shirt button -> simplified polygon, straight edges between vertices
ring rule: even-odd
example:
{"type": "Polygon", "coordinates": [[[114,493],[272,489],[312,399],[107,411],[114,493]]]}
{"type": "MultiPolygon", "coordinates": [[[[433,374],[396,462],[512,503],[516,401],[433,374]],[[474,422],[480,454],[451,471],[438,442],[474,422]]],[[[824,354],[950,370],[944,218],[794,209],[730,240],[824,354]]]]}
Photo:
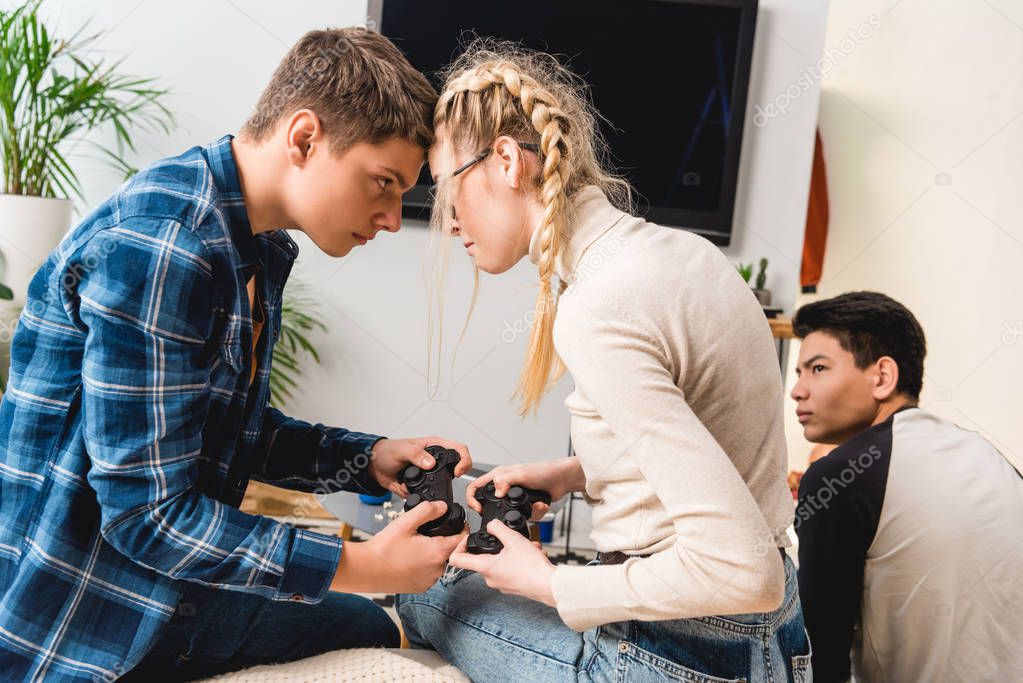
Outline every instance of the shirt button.
{"type": "Polygon", "coordinates": [[[297,593],[292,595],[290,599],[293,601],[299,601],[303,600],[303,596],[297,593]]]}

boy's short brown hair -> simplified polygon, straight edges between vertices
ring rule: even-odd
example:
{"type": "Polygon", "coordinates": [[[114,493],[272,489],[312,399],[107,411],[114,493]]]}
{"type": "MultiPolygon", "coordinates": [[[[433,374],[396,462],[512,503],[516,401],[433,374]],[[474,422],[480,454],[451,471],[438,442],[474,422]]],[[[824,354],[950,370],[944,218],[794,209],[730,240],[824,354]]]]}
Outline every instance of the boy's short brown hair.
{"type": "Polygon", "coordinates": [[[266,139],[283,118],[300,109],[307,108],[316,113],[333,150],[342,151],[359,142],[377,143],[395,136],[427,149],[433,142],[433,112],[437,99],[437,93],[425,76],[414,68],[390,40],[364,28],[351,28],[316,30],[306,33],[289,51],[277,68],[241,133],[257,142],[266,139]]]}

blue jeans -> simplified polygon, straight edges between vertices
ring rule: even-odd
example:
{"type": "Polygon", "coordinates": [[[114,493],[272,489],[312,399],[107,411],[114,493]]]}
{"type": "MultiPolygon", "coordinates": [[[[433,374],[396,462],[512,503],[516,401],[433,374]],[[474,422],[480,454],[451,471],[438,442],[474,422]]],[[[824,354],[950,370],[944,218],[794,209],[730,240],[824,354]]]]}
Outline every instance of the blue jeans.
{"type": "Polygon", "coordinates": [[[397,626],[382,608],[365,597],[329,592],[320,603],[314,605],[267,600],[263,597],[237,591],[213,589],[189,582],[178,605],[178,610],[166,625],[154,647],[122,680],[189,680],[211,676],[261,664],[288,662],[343,648],[370,647],[398,647],[400,638],[397,626]]]}
{"type": "Polygon", "coordinates": [[[397,596],[396,607],[411,645],[435,650],[475,681],[622,681],[637,682],[674,680],[704,683],[740,682],[812,682],[809,642],[803,622],[794,565],[785,557],[786,583],[783,603],[776,612],[652,622],[634,621],[607,624],[581,633],[565,625],[554,608],[519,596],[507,596],[487,587],[480,575],[464,570],[451,570],[423,594],[397,596]]]}

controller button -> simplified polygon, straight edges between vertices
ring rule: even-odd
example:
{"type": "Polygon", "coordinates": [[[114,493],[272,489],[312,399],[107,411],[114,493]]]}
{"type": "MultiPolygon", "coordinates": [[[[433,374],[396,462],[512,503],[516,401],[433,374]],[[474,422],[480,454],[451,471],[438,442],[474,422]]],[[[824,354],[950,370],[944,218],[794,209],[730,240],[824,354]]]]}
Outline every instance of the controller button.
{"type": "Polygon", "coordinates": [[[406,510],[411,509],[419,504],[423,499],[417,494],[412,493],[406,500],[405,505],[406,510]]]}
{"type": "Polygon", "coordinates": [[[522,527],[525,523],[525,518],[521,513],[515,510],[510,510],[504,514],[503,519],[504,523],[509,527],[515,529],[522,527]]]}
{"type": "Polygon", "coordinates": [[[408,466],[404,472],[404,477],[406,485],[417,486],[420,484],[423,478],[423,473],[421,469],[415,466],[408,466]]]}
{"type": "Polygon", "coordinates": [[[525,498],[525,491],[521,487],[517,486],[512,486],[507,493],[507,497],[511,500],[517,503],[523,501],[525,498]]]}

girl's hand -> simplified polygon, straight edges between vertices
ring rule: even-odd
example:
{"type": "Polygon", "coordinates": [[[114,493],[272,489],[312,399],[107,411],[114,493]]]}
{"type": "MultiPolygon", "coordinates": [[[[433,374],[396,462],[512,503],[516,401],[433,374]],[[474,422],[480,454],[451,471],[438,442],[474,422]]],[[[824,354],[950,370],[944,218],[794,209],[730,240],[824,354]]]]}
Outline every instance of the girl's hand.
{"type": "Polygon", "coordinates": [[[498,538],[504,546],[501,552],[495,555],[473,555],[466,552],[467,536],[463,538],[448,560],[449,565],[478,572],[483,576],[487,585],[503,593],[522,596],[555,607],[551,584],[555,567],[538,544],[530,541],[498,520],[492,520],[487,527],[487,531],[498,538]]]}
{"type": "MultiPolygon", "coordinates": [[[[585,477],[577,457],[565,457],[551,460],[497,467],[476,479],[467,486],[466,499],[468,506],[477,512],[482,514],[482,507],[475,497],[475,491],[493,481],[497,497],[504,497],[512,486],[516,485],[546,491],[551,495],[552,503],[570,492],[585,490],[585,477]]],[[[550,507],[543,503],[534,503],[530,519],[536,521],[543,517],[550,507]]]]}

